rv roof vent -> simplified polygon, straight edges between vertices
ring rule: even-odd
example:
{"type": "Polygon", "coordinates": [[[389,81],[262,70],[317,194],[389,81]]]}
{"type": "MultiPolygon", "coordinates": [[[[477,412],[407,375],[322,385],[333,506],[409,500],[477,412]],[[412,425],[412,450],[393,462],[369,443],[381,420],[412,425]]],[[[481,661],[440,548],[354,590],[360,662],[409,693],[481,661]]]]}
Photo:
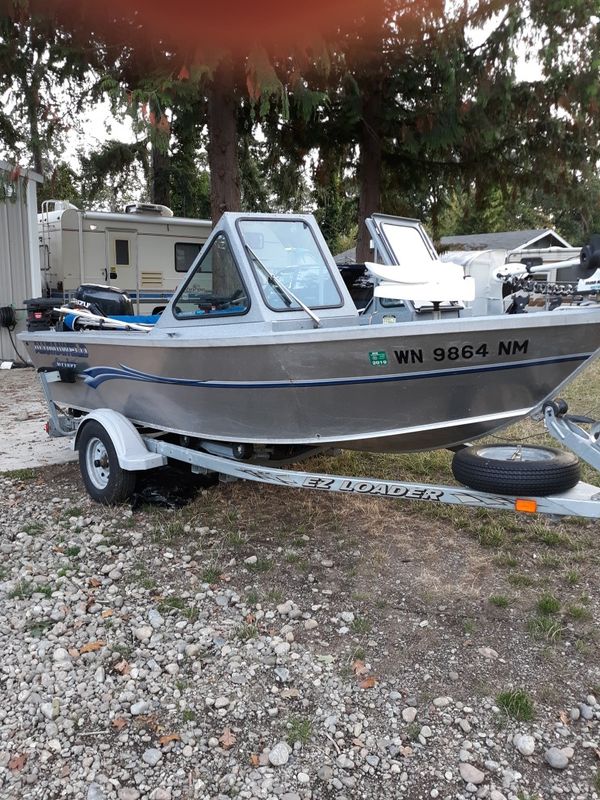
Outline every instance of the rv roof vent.
{"type": "Polygon", "coordinates": [[[125,213],[131,214],[156,215],[166,217],[173,217],[173,213],[171,209],[164,205],[148,203],[130,203],[125,206],[125,213]]]}

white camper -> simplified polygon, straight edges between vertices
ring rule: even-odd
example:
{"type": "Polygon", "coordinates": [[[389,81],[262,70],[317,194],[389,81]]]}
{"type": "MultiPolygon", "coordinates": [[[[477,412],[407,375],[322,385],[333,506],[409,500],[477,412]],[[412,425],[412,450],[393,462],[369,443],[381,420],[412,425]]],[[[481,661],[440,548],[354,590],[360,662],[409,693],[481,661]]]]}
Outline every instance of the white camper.
{"type": "Polygon", "coordinates": [[[70,298],[79,285],[87,283],[113,286],[127,292],[136,307],[137,313],[153,313],[164,306],[200,251],[212,228],[210,221],[174,217],[170,209],[160,205],[136,203],[127,206],[124,213],[84,211],[65,201],[49,200],[42,203],[42,211],[38,216],[43,295],[61,300],[70,298]]]}

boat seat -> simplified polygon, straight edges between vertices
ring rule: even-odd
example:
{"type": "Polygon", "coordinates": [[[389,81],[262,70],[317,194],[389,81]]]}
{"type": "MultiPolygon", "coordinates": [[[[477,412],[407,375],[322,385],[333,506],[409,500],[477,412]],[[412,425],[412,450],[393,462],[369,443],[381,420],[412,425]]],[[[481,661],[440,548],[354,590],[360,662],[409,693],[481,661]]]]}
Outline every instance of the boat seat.
{"type": "Polygon", "coordinates": [[[458,264],[433,260],[408,268],[397,265],[387,265],[368,262],[364,265],[379,281],[374,290],[374,296],[390,299],[406,300],[418,303],[467,302],[473,301],[475,297],[475,283],[473,277],[465,277],[463,267],[458,264]]]}

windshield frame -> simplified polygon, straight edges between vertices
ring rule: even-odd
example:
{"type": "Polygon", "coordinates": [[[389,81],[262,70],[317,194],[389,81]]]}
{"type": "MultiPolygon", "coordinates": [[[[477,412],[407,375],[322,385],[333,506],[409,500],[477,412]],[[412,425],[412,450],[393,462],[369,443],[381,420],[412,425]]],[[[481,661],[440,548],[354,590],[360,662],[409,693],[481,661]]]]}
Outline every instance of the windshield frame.
{"type": "Polygon", "coordinates": [[[252,299],[247,287],[244,272],[241,268],[233,246],[232,239],[225,230],[219,230],[205,242],[201,250],[188,270],[180,287],[176,288],[172,296],[172,313],[175,320],[183,322],[192,320],[196,322],[212,319],[217,317],[224,318],[238,317],[247,315],[251,309],[252,299]],[[190,312],[176,312],[177,304],[196,274],[198,269],[211,251],[214,244],[221,235],[226,241],[230,251],[247,300],[247,307],[242,311],[230,312],[224,309],[207,312],[201,315],[190,312]]]}
{"type": "MultiPolygon", "coordinates": [[[[271,305],[265,293],[264,288],[259,276],[259,269],[248,251],[248,247],[254,250],[246,239],[241,226],[243,222],[284,223],[294,223],[303,225],[308,229],[337,294],[339,302],[335,304],[314,305],[306,302],[296,291],[290,289],[310,310],[335,309],[344,307],[344,297],[332,270],[325,253],[314,233],[312,226],[304,219],[293,217],[287,218],[283,216],[276,218],[272,217],[240,216],[235,221],[236,228],[244,253],[265,306],[275,313],[288,313],[293,312],[305,313],[301,306],[294,304],[289,307],[282,308],[271,305]]],[[[260,260],[260,254],[254,253],[260,260]]],[[[270,272],[270,266],[264,265],[270,272]]]]}

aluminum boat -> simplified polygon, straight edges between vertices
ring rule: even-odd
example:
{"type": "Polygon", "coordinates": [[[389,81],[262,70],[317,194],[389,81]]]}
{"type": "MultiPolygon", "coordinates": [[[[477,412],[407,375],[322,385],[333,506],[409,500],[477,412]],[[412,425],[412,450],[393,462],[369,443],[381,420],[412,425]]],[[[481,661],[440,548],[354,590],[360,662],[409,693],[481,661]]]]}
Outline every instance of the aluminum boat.
{"type": "Polygon", "coordinates": [[[21,333],[35,368],[59,373],[61,379],[49,383],[52,401],[76,414],[106,407],[120,412],[137,425],[175,435],[183,442],[228,450],[243,458],[278,458],[315,447],[341,447],[368,451],[400,452],[451,447],[478,438],[537,411],[598,354],[600,346],[600,306],[574,307],[531,313],[504,314],[501,282],[492,276],[479,286],[457,265],[442,263],[418,221],[376,215],[368,221],[377,260],[367,266],[374,288],[372,299],[361,309],[355,305],[313,216],[225,213],[159,319],[151,327],[121,320],[112,325],[106,321],[74,319],[76,329],[21,333]]]}

